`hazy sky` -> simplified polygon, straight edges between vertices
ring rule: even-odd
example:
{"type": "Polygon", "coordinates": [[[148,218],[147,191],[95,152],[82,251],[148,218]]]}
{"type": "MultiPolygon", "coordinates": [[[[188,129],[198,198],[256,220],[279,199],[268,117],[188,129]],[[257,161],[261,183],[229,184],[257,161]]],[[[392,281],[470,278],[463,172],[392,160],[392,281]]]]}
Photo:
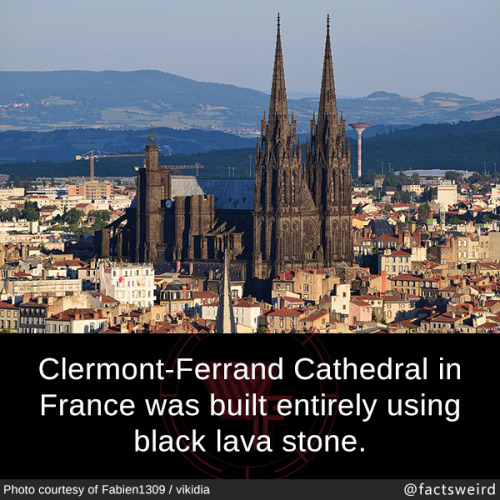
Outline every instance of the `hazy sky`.
{"type": "Polygon", "coordinates": [[[324,44],[326,13],[331,15],[337,93],[346,96],[362,96],[377,90],[386,90],[409,96],[421,95],[431,91],[448,91],[480,98],[500,97],[500,0],[199,0],[0,0],[0,70],[48,70],[59,69],[118,70],[157,69],[200,80],[234,84],[269,91],[272,70],[277,10],[282,15],[282,35],[287,85],[288,91],[319,92],[324,44]]]}

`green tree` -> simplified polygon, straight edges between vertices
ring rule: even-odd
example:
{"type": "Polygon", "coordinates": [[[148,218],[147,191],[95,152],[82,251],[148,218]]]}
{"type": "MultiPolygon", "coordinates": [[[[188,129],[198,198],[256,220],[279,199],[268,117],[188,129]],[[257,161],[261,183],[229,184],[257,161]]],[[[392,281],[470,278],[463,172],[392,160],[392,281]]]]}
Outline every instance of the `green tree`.
{"type": "Polygon", "coordinates": [[[110,219],[110,215],[111,216],[110,212],[106,210],[99,211],[95,210],[93,210],[88,213],[89,217],[94,217],[101,220],[107,223],[110,219]]]}
{"type": "Polygon", "coordinates": [[[367,173],[363,174],[363,184],[372,185],[374,185],[376,178],[376,173],[373,169],[369,169],[367,173]]]}
{"type": "Polygon", "coordinates": [[[420,177],[418,173],[416,172],[414,173],[413,173],[410,179],[412,185],[413,184],[420,184],[420,177]]]}
{"type": "Polygon", "coordinates": [[[28,200],[25,204],[24,209],[21,215],[25,220],[30,221],[35,221],[39,220],[39,210],[37,204],[29,201],[28,200]]]}
{"type": "Polygon", "coordinates": [[[459,172],[453,171],[447,171],[445,174],[445,179],[454,181],[458,183],[459,182],[462,180],[462,176],[459,172]]]}
{"type": "Polygon", "coordinates": [[[389,187],[395,187],[398,183],[398,178],[393,172],[389,172],[385,177],[383,182],[383,186],[384,188],[389,187]]]}
{"type": "Polygon", "coordinates": [[[429,205],[426,203],[421,203],[418,208],[418,222],[421,224],[425,224],[427,221],[429,217],[430,209],[429,205]]]}
{"type": "Polygon", "coordinates": [[[63,221],[70,226],[79,224],[83,216],[83,213],[75,208],[73,208],[63,214],[63,221]]]}
{"type": "Polygon", "coordinates": [[[430,187],[432,188],[426,188],[422,194],[421,199],[422,202],[427,202],[431,201],[437,197],[437,188],[436,188],[430,187]]]}
{"type": "Polygon", "coordinates": [[[410,203],[411,201],[411,196],[410,192],[406,191],[397,191],[392,198],[393,202],[398,203],[410,203]]]}
{"type": "Polygon", "coordinates": [[[458,225],[462,223],[462,222],[458,217],[454,216],[448,219],[447,224],[454,225],[458,225]]]}

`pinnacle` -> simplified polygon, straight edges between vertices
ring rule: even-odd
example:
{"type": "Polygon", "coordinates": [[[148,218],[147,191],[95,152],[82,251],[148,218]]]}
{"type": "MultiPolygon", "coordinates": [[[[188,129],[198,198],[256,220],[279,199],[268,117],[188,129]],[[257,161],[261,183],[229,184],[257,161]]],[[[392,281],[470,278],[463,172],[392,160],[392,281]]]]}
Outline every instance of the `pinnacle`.
{"type": "Polygon", "coordinates": [[[271,97],[270,102],[269,119],[283,118],[288,121],[288,112],[286,92],[284,69],[282,49],[280,30],[280,16],[278,13],[277,22],[277,34],[274,65],[271,97]]]}
{"type": "Polygon", "coordinates": [[[318,121],[337,120],[337,115],[335,89],[333,68],[332,53],[330,35],[330,18],[328,14],[327,19],[327,31],[326,38],[322,80],[320,98],[320,103],[318,117],[318,121]]]}

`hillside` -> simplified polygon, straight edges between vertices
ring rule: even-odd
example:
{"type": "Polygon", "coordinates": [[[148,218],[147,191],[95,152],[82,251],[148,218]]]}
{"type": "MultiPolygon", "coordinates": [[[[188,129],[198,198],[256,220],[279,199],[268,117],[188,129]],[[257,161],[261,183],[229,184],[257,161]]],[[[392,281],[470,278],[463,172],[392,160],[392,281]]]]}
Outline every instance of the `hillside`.
{"type": "MultiPolygon", "coordinates": [[[[0,72],[0,130],[50,130],[69,127],[146,128],[152,119],[158,127],[217,129],[248,134],[259,129],[263,112],[268,108],[269,96],[262,92],[230,85],[200,82],[160,71],[143,70],[126,72],[110,71],[96,72],[86,71],[0,72]]],[[[500,114],[500,99],[481,101],[448,93],[432,93],[416,98],[403,97],[395,93],[375,92],[366,97],[338,100],[339,110],[343,110],[348,121],[369,121],[373,124],[417,124],[488,118],[500,114]]],[[[290,109],[294,111],[298,122],[298,130],[307,132],[312,114],[318,108],[318,98],[307,98],[289,101],[290,109]]]]}
{"type": "MultiPolygon", "coordinates": [[[[10,131],[0,132],[0,163],[35,161],[66,161],[74,159],[76,154],[83,154],[92,149],[104,152],[143,152],[147,139],[149,130],[124,130],[86,129],[68,129],[48,132],[34,132],[10,131]]],[[[159,146],[160,152],[166,155],[177,153],[185,154],[209,151],[215,149],[231,149],[248,147],[255,144],[254,139],[247,139],[218,131],[190,130],[178,130],[160,127],[155,129],[155,133],[159,146]]]]}
{"type": "MultiPolygon", "coordinates": [[[[482,171],[484,162],[490,170],[496,162],[500,170],[500,116],[491,119],[453,124],[424,125],[396,130],[366,138],[363,143],[363,165],[364,171],[372,169],[380,173],[382,161],[386,172],[390,161],[393,170],[442,168],[482,171]]],[[[249,167],[249,156],[254,154],[253,143],[251,148],[215,150],[188,154],[175,154],[162,158],[162,163],[181,164],[198,162],[204,165],[203,176],[211,176],[228,177],[228,166],[236,167],[236,176],[244,177],[248,175],[249,167]]],[[[0,172],[20,176],[55,176],[88,175],[88,162],[68,161],[59,163],[39,162],[0,164],[0,172]]],[[[96,175],[101,176],[121,175],[125,176],[134,175],[133,167],[138,164],[138,159],[132,158],[100,160],[96,168],[96,175]]],[[[357,162],[357,151],[355,139],[350,139],[352,152],[351,161],[354,170],[357,162]]],[[[145,131],[141,131],[140,137],[145,137],[145,131]]],[[[137,150],[143,149],[143,140],[137,150]]]]}

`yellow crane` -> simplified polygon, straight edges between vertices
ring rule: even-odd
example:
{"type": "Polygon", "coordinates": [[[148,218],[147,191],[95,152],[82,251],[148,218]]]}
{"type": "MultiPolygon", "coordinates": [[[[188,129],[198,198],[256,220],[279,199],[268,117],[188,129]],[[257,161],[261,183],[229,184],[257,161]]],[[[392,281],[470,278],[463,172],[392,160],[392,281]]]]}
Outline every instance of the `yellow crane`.
{"type": "MultiPolygon", "coordinates": [[[[128,154],[106,153],[101,153],[96,150],[92,150],[82,155],[76,155],[75,158],[77,160],[89,160],[90,164],[90,182],[94,181],[95,159],[108,158],[135,157],[143,157],[145,153],[128,154]]],[[[166,168],[170,169],[175,170],[203,169],[205,166],[198,164],[192,165],[160,165],[161,168],[166,168]]]]}

